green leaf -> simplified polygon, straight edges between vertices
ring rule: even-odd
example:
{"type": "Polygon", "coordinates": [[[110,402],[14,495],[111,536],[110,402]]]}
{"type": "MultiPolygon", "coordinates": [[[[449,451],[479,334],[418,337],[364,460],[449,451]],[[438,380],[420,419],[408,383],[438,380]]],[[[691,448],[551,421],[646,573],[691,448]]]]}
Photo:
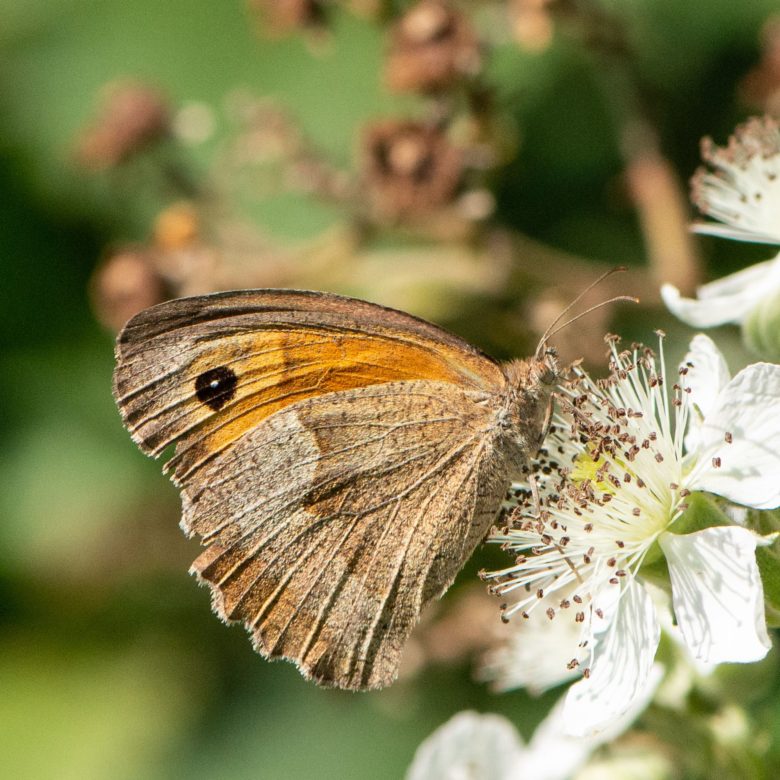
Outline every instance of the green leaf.
{"type": "Polygon", "coordinates": [[[712,497],[706,494],[697,492],[691,494],[686,501],[688,507],[674,524],[673,529],[674,534],[686,534],[716,526],[733,525],[733,523],[718,505],[712,497]]]}
{"type": "Polygon", "coordinates": [[[766,360],[775,362],[780,360],[780,294],[775,294],[762,299],[750,313],[743,324],[742,333],[746,346],[757,355],[766,360]]]}
{"type": "Polygon", "coordinates": [[[770,627],[780,627],[780,539],[776,539],[771,546],[761,547],[756,550],[756,558],[763,584],[765,605],[767,622],[770,627]]]}

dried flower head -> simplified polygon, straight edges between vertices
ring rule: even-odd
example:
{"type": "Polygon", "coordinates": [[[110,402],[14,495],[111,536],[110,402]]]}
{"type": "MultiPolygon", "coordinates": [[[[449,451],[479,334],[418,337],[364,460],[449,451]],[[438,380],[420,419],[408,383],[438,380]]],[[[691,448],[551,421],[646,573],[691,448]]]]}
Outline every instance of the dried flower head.
{"type": "Polygon", "coordinates": [[[113,331],[118,331],[129,318],[143,309],[165,300],[168,296],[167,286],[156,267],[156,261],[151,252],[144,247],[126,247],[113,254],[95,271],[91,283],[91,298],[96,317],[101,324],[113,331]]]}
{"type": "Polygon", "coordinates": [[[438,128],[418,122],[390,120],[372,125],[365,131],[362,141],[362,182],[371,215],[375,220],[394,222],[426,215],[452,201],[457,192],[463,170],[463,157],[461,151],[450,142],[444,132],[438,128]]]}
{"type": "Polygon", "coordinates": [[[409,9],[398,21],[393,29],[385,70],[387,85],[397,91],[436,92],[447,88],[465,76],[471,76],[478,72],[481,64],[479,45],[474,31],[468,18],[444,0],[422,0],[409,9]]]}
{"type": "Polygon", "coordinates": [[[147,85],[134,82],[125,82],[109,85],[97,115],[91,124],[83,130],[77,144],[77,157],[84,166],[94,169],[109,168],[123,163],[134,155],[147,149],[169,135],[171,124],[170,112],[167,102],[158,90],[147,85]]]}
{"type": "Polygon", "coordinates": [[[303,29],[322,28],[327,21],[325,3],[320,0],[249,0],[250,11],[259,15],[263,21],[266,29],[273,34],[282,35],[293,33],[303,29]]]}
{"type": "Polygon", "coordinates": [[[780,114],[780,15],[773,15],[764,24],[761,33],[762,56],[758,65],[749,72],[740,85],[740,92],[743,100],[751,107],[760,111],[775,115],[780,114]]]}
{"type": "Polygon", "coordinates": [[[174,250],[191,246],[198,241],[201,228],[200,218],[194,205],[186,201],[173,204],[159,213],[155,221],[154,232],[154,243],[163,250],[174,250]]]}
{"type": "Polygon", "coordinates": [[[551,0],[510,0],[508,9],[513,36],[520,47],[530,51],[541,51],[547,49],[552,40],[554,31],[554,24],[550,8],[551,0]]]}

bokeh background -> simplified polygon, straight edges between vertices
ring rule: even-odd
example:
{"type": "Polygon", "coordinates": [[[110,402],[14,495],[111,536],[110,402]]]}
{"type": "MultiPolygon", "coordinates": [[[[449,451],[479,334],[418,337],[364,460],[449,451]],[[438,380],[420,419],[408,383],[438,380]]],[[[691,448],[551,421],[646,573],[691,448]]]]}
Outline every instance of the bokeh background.
{"type": "MultiPolygon", "coordinates": [[[[688,179],[698,165],[701,136],[722,143],[745,116],[780,111],[780,20],[776,0],[645,0],[468,2],[443,23],[435,9],[403,25],[415,2],[259,2],[187,0],[0,0],[0,658],[0,752],[3,776],[30,778],[399,778],[425,735],[462,708],[504,713],[528,736],[558,695],[531,697],[522,691],[496,695],[474,677],[476,658],[503,628],[475,573],[502,563],[500,550],[482,548],[411,642],[400,682],[386,691],[362,695],[317,689],[288,664],[265,662],[253,653],[243,629],[222,625],[210,612],[208,594],[185,573],[199,546],[179,533],[177,492],[123,431],[110,393],[114,332],[131,312],[170,295],[247,286],[288,286],[334,290],[402,308],[444,324],[501,358],[525,354],[562,306],[603,270],[622,263],[629,267],[587,298],[590,303],[617,294],[639,295],[641,304],[604,309],[559,335],[561,353],[599,365],[606,330],[652,342],[655,327],[668,330],[671,355],[680,355],[691,332],[661,311],[658,282],[670,280],[685,290],[768,256],[765,249],[690,237],[688,179]]],[[[656,704],[629,739],[663,754],[671,777],[773,777],[780,761],[780,716],[774,655],[758,667],[729,670],[719,698],[747,708],[750,749],[656,704]]],[[[734,369],[748,361],[736,332],[718,333],[734,369]]],[[[692,705],[703,717],[714,712],[713,702],[702,694],[692,705]]]]}

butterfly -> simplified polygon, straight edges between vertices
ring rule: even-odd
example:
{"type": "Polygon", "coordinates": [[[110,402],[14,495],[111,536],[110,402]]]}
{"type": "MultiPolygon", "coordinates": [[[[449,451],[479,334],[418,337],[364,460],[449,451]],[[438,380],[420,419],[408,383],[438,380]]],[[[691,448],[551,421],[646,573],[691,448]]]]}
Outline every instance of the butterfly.
{"type": "Polygon", "coordinates": [[[499,363],[464,340],[422,319],[371,303],[327,293],[270,289],[227,292],[168,301],[143,311],[130,320],[117,338],[114,394],[125,425],[142,451],[157,458],[173,443],[176,449],[164,467],[181,490],[183,531],[199,537],[205,548],[190,570],[211,589],[213,609],[223,621],[244,623],[262,656],[292,660],[307,679],[344,689],[375,689],[389,685],[397,675],[403,648],[424,606],[444,593],[493,523],[512,479],[517,478],[542,443],[560,370],[544,336],[533,358],[499,363]]]}

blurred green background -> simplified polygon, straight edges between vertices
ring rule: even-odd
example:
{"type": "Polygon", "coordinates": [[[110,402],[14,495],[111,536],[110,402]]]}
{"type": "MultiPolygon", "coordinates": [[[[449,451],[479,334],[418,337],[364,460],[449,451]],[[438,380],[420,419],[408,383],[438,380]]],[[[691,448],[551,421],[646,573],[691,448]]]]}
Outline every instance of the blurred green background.
{"type": "MultiPolygon", "coordinates": [[[[288,664],[269,664],[254,654],[242,628],[222,626],[210,611],[208,594],[185,573],[199,546],[179,533],[177,492],[123,431],[111,397],[112,333],[97,323],[89,302],[90,277],[115,246],[149,242],[157,213],[182,198],[157,173],[173,159],[196,183],[214,177],[220,146],[231,130],[224,106],[238,89],[287,108],[318,153],[345,171],[354,170],[360,125],[379,117],[418,115],[428,109],[420,96],[391,94],[382,83],[387,18],[330,4],[328,30],[278,37],[258,33],[255,12],[238,0],[0,0],[0,341],[0,691],[0,754],[4,777],[400,778],[421,739],[456,712],[468,708],[505,713],[528,736],[557,694],[531,699],[522,691],[496,696],[474,680],[468,653],[453,662],[426,662],[385,692],[358,695],[317,689],[288,664]],[[112,171],[88,171],[75,157],[76,140],[94,116],[105,83],[129,77],[159,88],[174,109],[194,104],[211,112],[215,129],[200,143],[181,144],[112,171]]],[[[356,293],[432,317],[502,357],[526,352],[534,332],[524,294],[562,281],[544,276],[544,258],[577,258],[577,270],[627,263],[636,273],[621,291],[647,298],[643,308],[619,314],[615,326],[628,336],[652,340],[652,327],[666,327],[678,354],[690,333],[655,307],[653,239],[625,179],[633,160],[627,139],[637,115],[681,187],[699,163],[699,138],[709,134],[722,144],[737,122],[760,109],[744,97],[744,79],[763,62],[761,31],[777,6],[776,0],[615,0],[591,5],[618,23],[629,54],[559,30],[537,51],[522,46],[496,24],[501,3],[476,3],[480,28],[492,41],[483,76],[492,89],[493,111],[513,149],[481,181],[496,200],[490,225],[457,240],[467,252],[484,249],[496,234],[516,240],[536,259],[523,265],[522,251],[510,252],[497,279],[489,254],[455,274],[442,238],[380,226],[359,239],[361,251],[331,285],[323,271],[296,266],[295,283],[356,293]],[[416,275],[406,253],[428,257],[416,275]]],[[[216,211],[257,224],[275,245],[294,247],[351,223],[345,205],[266,186],[263,198],[226,197],[216,211]]],[[[697,241],[701,276],[712,278],[767,256],[765,249],[697,241]]],[[[771,673],[750,707],[771,736],[780,725],[771,673]]],[[[502,561],[496,550],[480,550],[441,607],[456,610],[459,592],[476,582],[476,570],[502,561]]],[[[746,361],[734,333],[723,332],[735,364],[746,361]]],[[[390,17],[409,4],[385,3],[390,17]]],[[[780,756],[776,735],[767,754],[780,756]]]]}

